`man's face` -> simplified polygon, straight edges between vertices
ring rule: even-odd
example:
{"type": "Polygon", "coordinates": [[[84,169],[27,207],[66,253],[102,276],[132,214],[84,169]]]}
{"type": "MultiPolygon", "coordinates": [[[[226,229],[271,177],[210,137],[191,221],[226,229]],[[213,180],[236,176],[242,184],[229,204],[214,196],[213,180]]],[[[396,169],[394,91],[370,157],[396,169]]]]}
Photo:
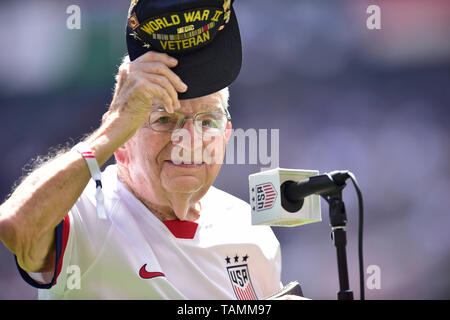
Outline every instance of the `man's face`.
{"type": "MultiPolygon", "coordinates": [[[[229,130],[212,137],[206,137],[196,130],[192,119],[187,119],[184,124],[183,129],[173,133],[156,132],[147,124],[138,129],[135,135],[121,149],[121,156],[115,158],[123,158],[123,164],[127,167],[133,190],[140,196],[154,203],[162,204],[163,199],[174,194],[205,193],[212,184],[219,172],[224,156],[226,143],[229,137],[229,130]],[[181,155],[184,155],[182,163],[178,165],[181,155]]],[[[176,111],[188,116],[193,116],[201,112],[216,111],[224,113],[221,94],[218,92],[210,95],[194,99],[180,100],[181,108],[176,111]]],[[[160,109],[161,105],[154,101],[153,110],[160,109]]]]}

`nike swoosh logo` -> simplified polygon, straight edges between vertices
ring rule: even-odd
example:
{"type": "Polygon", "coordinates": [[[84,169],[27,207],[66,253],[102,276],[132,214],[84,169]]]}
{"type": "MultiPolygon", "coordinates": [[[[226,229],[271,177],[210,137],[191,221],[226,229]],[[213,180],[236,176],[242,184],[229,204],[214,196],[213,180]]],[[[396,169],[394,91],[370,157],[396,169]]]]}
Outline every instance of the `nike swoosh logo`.
{"type": "Polygon", "coordinates": [[[146,265],[148,264],[144,264],[141,268],[139,272],[140,277],[144,279],[148,279],[161,276],[165,276],[165,274],[160,272],[148,272],[146,269],[146,265]]]}

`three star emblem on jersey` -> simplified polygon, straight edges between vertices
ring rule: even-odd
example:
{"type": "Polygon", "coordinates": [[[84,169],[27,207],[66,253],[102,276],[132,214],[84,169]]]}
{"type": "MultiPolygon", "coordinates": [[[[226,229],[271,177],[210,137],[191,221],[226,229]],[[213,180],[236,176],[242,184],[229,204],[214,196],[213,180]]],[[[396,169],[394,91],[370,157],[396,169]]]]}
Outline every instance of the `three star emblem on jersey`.
{"type": "Polygon", "coordinates": [[[147,264],[145,264],[140,268],[139,272],[139,276],[144,279],[148,279],[156,277],[165,276],[165,274],[160,272],[148,272],[146,269],[147,264]]]}
{"type": "Polygon", "coordinates": [[[225,258],[226,264],[233,264],[232,261],[237,265],[227,266],[226,268],[235,294],[238,300],[257,300],[257,297],[251,281],[250,274],[247,263],[242,263],[247,261],[250,256],[246,255],[242,257],[241,261],[238,261],[240,257],[236,254],[235,256],[231,258],[228,256],[225,258]]]}

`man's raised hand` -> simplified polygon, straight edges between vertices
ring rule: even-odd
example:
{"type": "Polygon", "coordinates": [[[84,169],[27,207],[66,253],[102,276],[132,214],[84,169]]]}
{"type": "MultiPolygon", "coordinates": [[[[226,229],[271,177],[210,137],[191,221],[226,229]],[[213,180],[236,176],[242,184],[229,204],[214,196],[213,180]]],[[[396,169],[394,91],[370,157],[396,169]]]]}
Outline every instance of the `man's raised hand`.
{"type": "Polygon", "coordinates": [[[163,105],[167,112],[171,113],[175,110],[180,108],[180,104],[178,100],[178,92],[185,92],[188,88],[182,81],[171,69],[177,65],[178,61],[166,54],[152,51],[141,56],[132,62],[126,57],[119,69],[115,91],[109,112],[117,112],[120,117],[126,117],[132,126],[137,129],[146,122],[151,112],[153,103],[157,100],[163,105]]]}

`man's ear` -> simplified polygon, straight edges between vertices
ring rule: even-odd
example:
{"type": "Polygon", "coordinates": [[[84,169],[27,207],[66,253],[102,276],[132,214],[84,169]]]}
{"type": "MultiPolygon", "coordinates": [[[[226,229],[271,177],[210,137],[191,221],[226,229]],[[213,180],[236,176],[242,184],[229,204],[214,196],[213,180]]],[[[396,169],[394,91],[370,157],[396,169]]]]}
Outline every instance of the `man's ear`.
{"type": "Polygon", "coordinates": [[[114,153],[115,158],[117,162],[122,164],[123,165],[127,165],[128,163],[128,154],[127,150],[126,143],[125,144],[119,147],[114,153]]]}
{"type": "Polygon", "coordinates": [[[232,125],[231,121],[228,121],[227,124],[225,132],[225,138],[226,143],[227,143],[231,135],[232,129],[232,125]]]}

